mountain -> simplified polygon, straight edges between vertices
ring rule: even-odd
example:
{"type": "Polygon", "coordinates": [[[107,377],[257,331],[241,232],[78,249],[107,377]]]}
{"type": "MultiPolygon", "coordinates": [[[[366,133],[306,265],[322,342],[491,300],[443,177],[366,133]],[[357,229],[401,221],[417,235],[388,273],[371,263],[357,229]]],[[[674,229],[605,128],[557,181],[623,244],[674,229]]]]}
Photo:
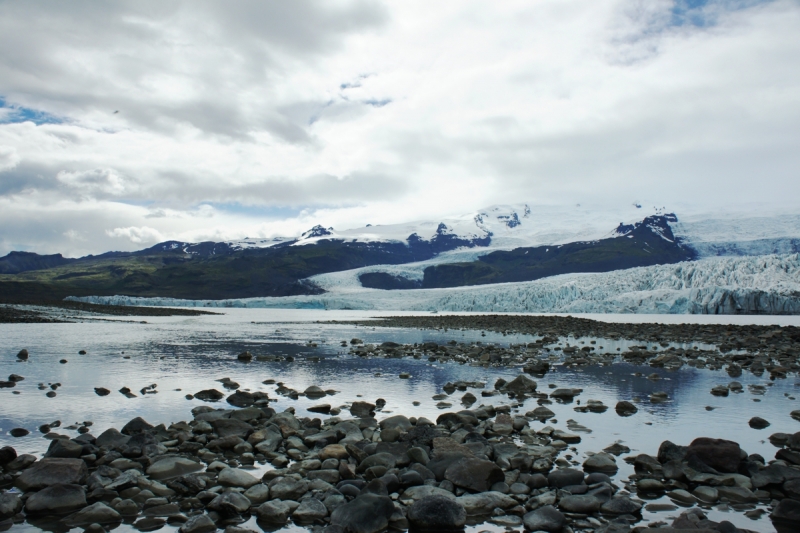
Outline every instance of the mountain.
{"type": "Polygon", "coordinates": [[[677,216],[658,207],[648,211],[636,205],[610,210],[549,206],[533,208],[523,205],[494,206],[462,216],[430,221],[339,230],[319,225],[295,237],[246,239],[236,241],[192,243],[169,241],[135,252],[112,252],[75,259],[16,252],[0,258],[0,299],[7,301],[59,300],[65,297],[114,296],[199,300],[218,300],[269,297],[312,298],[339,291],[405,291],[415,289],[481,286],[529,282],[566,274],[611,272],[634,268],[676,264],[724,255],[754,255],[771,249],[790,254],[800,240],[800,215],[745,217],[735,214],[677,216]]]}

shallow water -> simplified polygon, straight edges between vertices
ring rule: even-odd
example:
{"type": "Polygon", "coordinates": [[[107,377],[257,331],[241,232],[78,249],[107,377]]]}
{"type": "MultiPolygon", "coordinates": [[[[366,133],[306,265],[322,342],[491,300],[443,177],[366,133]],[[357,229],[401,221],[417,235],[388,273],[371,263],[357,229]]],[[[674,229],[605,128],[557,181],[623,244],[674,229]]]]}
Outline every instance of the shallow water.
{"type": "MultiPolygon", "coordinates": [[[[299,416],[325,417],[305,410],[323,402],[337,407],[362,398],[372,402],[381,397],[388,402],[377,418],[399,413],[434,420],[442,412],[431,398],[449,381],[483,381],[490,390],[497,378],[511,379],[521,372],[519,368],[492,368],[410,359],[364,359],[348,355],[339,342],[357,337],[367,342],[478,342],[504,344],[530,342],[534,337],[474,331],[407,330],[323,324],[314,321],[360,319],[376,313],[249,309],[232,309],[216,316],[145,318],[146,324],[138,320],[90,320],[76,324],[0,324],[0,378],[15,373],[26,377],[13,389],[0,389],[0,446],[13,445],[19,453],[43,454],[49,442],[36,430],[40,425],[60,419],[62,434],[78,435],[63,426],[91,420],[94,436],[140,415],[153,424],[191,419],[190,409],[205,402],[184,399],[186,394],[209,388],[225,391],[217,379],[229,377],[246,389],[269,392],[276,410],[294,407],[299,416]],[[296,401],[274,394],[275,385],[261,384],[268,378],[300,391],[313,384],[338,393],[316,401],[301,397],[296,401]],[[246,349],[255,355],[294,356],[294,361],[240,363],[235,356],[246,349]],[[61,383],[55,398],[47,398],[37,384],[61,383]],[[7,431],[18,426],[32,431],[28,437],[13,439],[7,431]],[[23,347],[30,351],[29,361],[17,363],[15,355],[23,347]],[[116,391],[126,385],[138,395],[129,399],[116,391]],[[110,396],[97,397],[94,387],[111,389],[110,396]],[[140,394],[142,388],[156,383],[156,394],[140,394]],[[411,379],[398,379],[400,372],[410,372],[411,379]]],[[[773,432],[795,433],[800,427],[788,414],[796,407],[795,394],[800,394],[800,380],[794,376],[778,381],[746,374],[736,379],[745,386],[744,392],[719,399],[708,392],[714,385],[732,382],[726,373],[688,368],[675,371],[622,364],[576,368],[557,366],[538,382],[540,391],[552,385],[582,388],[581,403],[594,398],[611,407],[603,414],[574,412],[576,404],[549,404],[559,422],[548,425],[565,430],[570,419],[590,429],[568,455],[581,464],[587,452],[597,452],[618,440],[631,448],[631,454],[655,454],[663,439],[686,445],[696,437],[705,436],[735,440],[749,453],[760,453],[769,461],[777,450],[766,439],[773,432]],[[618,400],[639,401],[640,412],[629,418],[618,417],[612,408],[618,400]],[[760,431],[749,428],[748,420],[755,415],[768,419],[773,425],[760,431]],[[646,397],[654,391],[668,392],[671,401],[651,405],[646,397]],[[746,387],[751,384],[765,385],[765,395],[752,395],[746,387]],[[658,381],[643,377],[655,373],[662,377],[658,381]]],[[[757,531],[774,531],[768,520],[752,521],[740,513],[710,509],[709,517],[757,531]]],[[[505,396],[482,398],[479,389],[470,389],[480,403],[511,404],[514,412],[524,413],[537,407],[535,399],[519,405],[505,396]]],[[[611,353],[637,342],[597,339],[597,346],[611,353]]],[[[644,514],[644,522],[672,519],[679,511],[644,514]]],[[[619,458],[618,485],[634,470],[619,458]]],[[[464,393],[457,391],[447,400],[455,411],[463,408],[459,402],[464,393]]],[[[501,527],[483,523],[469,531],[504,531],[501,527]]],[[[589,342],[591,339],[563,339],[563,343],[589,342]]],[[[281,531],[307,531],[293,526],[281,531]]]]}

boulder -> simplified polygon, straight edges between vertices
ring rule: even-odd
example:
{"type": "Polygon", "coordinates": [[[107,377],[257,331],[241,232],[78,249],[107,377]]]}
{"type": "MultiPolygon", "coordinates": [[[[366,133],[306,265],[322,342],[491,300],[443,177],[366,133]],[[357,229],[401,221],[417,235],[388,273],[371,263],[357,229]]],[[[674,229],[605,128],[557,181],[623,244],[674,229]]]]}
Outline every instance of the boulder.
{"type": "Polygon", "coordinates": [[[113,523],[122,521],[122,515],[118,512],[102,502],[98,502],[84,508],[76,513],[64,519],[64,523],[71,527],[76,527],[85,526],[91,524],[102,524],[113,523]]]}
{"type": "Polygon", "coordinates": [[[512,497],[497,491],[491,491],[475,494],[467,494],[456,498],[456,501],[463,506],[468,516],[487,515],[492,513],[496,508],[507,509],[518,505],[518,502],[512,497]]]}
{"type": "Polygon", "coordinates": [[[642,504],[634,501],[628,497],[623,495],[616,495],[606,502],[600,507],[601,512],[614,515],[635,514],[641,510],[642,504]]]}
{"type": "Polygon", "coordinates": [[[504,481],[505,477],[502,470],[493,462],[472,457],[465,457],[450,464],[445,471],[444,478],[457,486],[476,492],[483,492],[487,491],[496,483],[504,481]]]}
{"type": "Polygon", "coordinates": [[[11,493],[2,493],[0,496],[0,521],[7,519],[12,517],[21,511],[23,506],[22,501],[19,496],[19,495],[11,493]]]}
{"type": "Polygon", "coordinates": [[[88,475],[88,469],[86,464],[82,459],[68,458],[44,458],[25,470],[14,482],[15,486],[26,492],[32,490],[40,489],[57,484],[83,484],[88,475]]]}
{"type": "Polygon", "coordinates": [[[385,496],[380,496],[373,494],[362,494],[353,500],[335,509],[331,515],[331,524],[340,527],[349,533],[379,533],[388,527],[390,517],[394,514],[395,509],[392,500],[385,496]]]}
{"type": "Polygon", "coordinates": [[[549,533],[560,533],[566,523],[566,517],[551,505],[546,505],[528,513],[523,516],[523,522],[527,529],[531,531],[545,531],[549,533]]]}
{"type": "Polygon", "coordinates": [[[234,436],[245,439],[254,431],[254,427],[246,422],[237,419],[221,418],[223,419],[212,420],[210,423],[220,438],[234,436]]]}
{"type": "Polygon", "coordinates": [[[237,492],[223,492],[217,496],[207,505],[207,509],[218,513],[224,516],[235,516],[246,512],[251,507],[251,501],[245,496],[237,492]]]}
{"type": "Polygon", "coordinates": [[[319,500],[313,497],[302,500],[292,516],[293,520],[299,523],[310,523],[325,518],[328,513],[326,506],[319,500]]]}
{"type": "Polygon", "coordinates": [[[623,417],[630,416],[638,412],[638,408],[632,403],[627,401],[619,401],[616,405],[615,409],[618,415],[623,417]]]}
{"type": "Polygon", "coordinates": [[[182,457],[166,457],[154,463],[147,469],[147,473],[152,479],[161,480],[197,472],[204,469],[204,465],[198,462],[182,457]]]}
{"type": "Polygon", "coordinates": [[[282,525],[286,523],[293,510],[298,506],[297,502],[289,501],[282,501],[278,498],[264,503],[255,510],[260,520],[270,524],[282,525]]]}
{"type": "Polygon", "coordinates": [[[359,401],[355,401],[350,408],[350,412],[353,417],[360,418],[365,418],[373,415],[376,405],[367,402],[359,401]]]}
{"type": "Polygon", "coordinates": [[[194,398],[203,401],[213,402],[218,401],[224,398],[224,394],[216,389],[207,389],[198,392],[194,394],[194,398]]]}
{"type": "Polygon", "coordinates": [[[429,495],[415,502],[408,510],[408,519],[413,529],[421,531],[460,531],[465,527],[467,515],[465,508],[453,499],[439,495],[429,495]]]}
{"type": "Polygon", "coordinates": [[[179,529],[179,533],[211,533],[216,531],[217,527],[213,520],[207,514],[201,514],[190,517],[179,529]]]}
{"type": "Polygon", "coordinates": [[[4,446],[6,447],[0,448],[0,466],[4,466],[12,461],[17,458],[17,452],[13,447],[9,446],[4,446]]]}
{"type": "Polygon", "coordinates": [[[583,484],[584,474],[583,472],[575,469],[567,468],[551,471],[547,476],[549,487],[560,488],[572,485],[578,485],[583,484]]]}
{"type": "Polygon", "coordinates": [[[730,440],[706,438],[702,437],[696,439],[688,446],[686,454],[686,460],[690,462],[695,459],[719,472],[728,473],[736,473],[742,458],[742,451],[737,443],[730,440]]]}
{"type": "Polygon", "coordinates": [[[80,458],[83,453],[83,446],[75,442],[65,439],[59,438],[51,441],[47,451],[44,457],[67,458],[80,458]]]}
{"type": "Polygon", "coordinates": [[[800,528],[800,501],[789,498],[785,498],[779,503],[771,513],[770,517],[778,533],[782,533],[797,532],[800,528]]]}
{"type": "Polygon", "coordinates": [[[122,428],[121,433],[130,436],[145,432],[153,429],[153,426],[140,417],[136,417],[130,421],[122,428]]]}
{"type": "Polygon", "coordinates": [[[616,473],[618,469],[616,462],[613,456],[604,452],[597,453],[588,458],[583,464],[584,471],[589,472],[599,472],[609,474],[616,473]]]}
{"type": "Polygon", "coordinates": [[[99,447],[103,447],[111,449],[124,446],[130,439],[130,436],[124,435],[114,428],[109,428],[98,436],[95,443],[99,447]]]}
{"type": "Polygon", "coordinates": [[[234,487],[239,487],[247,489],[260,483],[259,480],[244,470],[233,468],[226,468],[218,473],[218,483],[223,486],[234,487]]]}
{"type": "Polygon", "coordinates": [[[535,392],[537,387],[537,383],[526,375],[520,374],[519,376],[504,385],[502,389],[505,392],[512,392],[516,394],[529,394],[535,392]]]}
{"type": "Polygon", "coordinates": [[[86,507],[87,503],[84,489],[80,485],[74,484],[55,483],[31,495],[25,502],[25,510],[27,514],[64,514],[73,512],[86,507]]]}
{"type": "Polygon", "coordinates": [[[274,498],[281,500],[299,500],[308,490],[308,482],[304,480],[299,480],[289,477],[277,478],[270,483],[269,486],[270,495],[274,498]]]}
{"type": "Polygon", "coordinates": [[[245,407],[252,406],[256,401],[254,396],[252,393],[245,391],[237,391],[227,397],[226,402],[236,407],[245,407]]]}

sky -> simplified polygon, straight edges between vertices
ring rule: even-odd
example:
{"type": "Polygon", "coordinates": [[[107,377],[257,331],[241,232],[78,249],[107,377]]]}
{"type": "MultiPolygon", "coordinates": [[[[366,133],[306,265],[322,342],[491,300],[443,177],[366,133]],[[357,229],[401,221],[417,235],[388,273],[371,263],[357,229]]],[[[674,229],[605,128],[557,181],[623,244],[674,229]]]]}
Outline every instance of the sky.
{"type": "Polygon", "coordinates": [[[800,193],[800,0],[602,0],[394,1],[364,0],[116,1],[0,1],[0,255],[15,250],[75,255],[140,249],[168,239],[198,241],[298,235],[318,223],[340,229],[460,215],[495,204],[614,206],[632,202],[720,212],[743,204],[792,209],[800,193]]]}

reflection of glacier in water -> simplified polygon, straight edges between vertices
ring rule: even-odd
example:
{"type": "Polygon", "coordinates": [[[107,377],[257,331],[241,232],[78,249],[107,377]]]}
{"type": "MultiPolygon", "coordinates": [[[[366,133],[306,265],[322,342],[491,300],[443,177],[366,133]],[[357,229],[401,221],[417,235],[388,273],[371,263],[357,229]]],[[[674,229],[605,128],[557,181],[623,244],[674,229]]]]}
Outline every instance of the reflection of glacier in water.
{"type": "MultiPolygon", "coordinates": [[[[340,343],[357,337],[370,344],[389,340],[402,343],[479,341],[504,345],[532,341],[532,337],[470,331],[401,330],[316,323],[320,319],[352,318],[366,313],[229,309],[224,315],[191,317],[149,317],[146,324],[118,321],[71,324],[7,324],[2,326],[4,342],[0,359],[0,375],[15,373],[27,378],[12,389],[0,389],[0,446],[12,445],[21,453],[42,454],[49,443],[35,428],[59,418],[63,423],[60,433],[78,435],[62,427],[91,419],[94,436],[140,415],[153,424],[191,419],[190,408],[207,403],[183,398],[187,394],[210,388],[225,390],[217,380],[227,376],[246,389],[264,391],[277,400],[272,405],[278,411],[294,407],[299,416],[324,417],[307,411],[308,407],[325,402],[337,407],[361,399],[372,402],[383,397],[387,402],[378,419],[400,413],[434,420],[443,412],[462,409],[460,399],[466,392],[458,391],[445,400],[453,406],[445,411],[437,409],[432,395],[442,393],[444,384],[460,380],[485,382],[485,389],[469,388],[478,399],[478,404],[512,405],[512,412],[524,414],[538,406],[535,399],[519,404],[506,396],[481,397],[481,391],[491,391],[497,378],[511,379],[521,372],[521,368],[490,368],[418,359],[364,359],[349,355],[340,343]],[[261,383],[269,378],[301,392],[312,384],[339,393],[317,400],[294,400],[275,394],[275,386],[261,383]],[[37,383],[62,383],[55,398],[46,398],[37,383]],[[7,434],[12,427],[26,427],[32,434],[15,440],[7,434]],[[246,349],[256,357],[250,364],[239,363],[235,356],[246,349]],[[28,362],[14,362],[14,355],[25,346],[31,353],[28,362]],[[93,387],[104,387],[113,391],[108,397],[96,397],[93,387]],[[129,386],[138,396],[130,399],[115,391],[129,386]],[[156,383],[158,394],[139,394],[143,387],[156,383]],[[259,356],[280,356],[280,361],[258,360],[259,356]],[[412,374],[409,380],[397,378],[402,371],[412,374]]],[[[797,377],[775,381],[747,374],[737,378],[746,392],[719,399],[710,394],[711,387],[732,381],[725,373],[687,368],[677,371],[620,364],[574,368],[556,367],[542,378],[535,378],[543,392],[551,386],[583,388],[573,404],[548,405],[556,414],[555,428],[567,430],[568,419],[592,429],[570,454],[582,463],[586,452],[596,452],[619,440],[631,448],[631,454],[655,454],[663,439],[686,445],[699,435],[737,440],[748,453],[759,453],[771,460],[776,451],[765,438],[773,432],[795,432],[797,424],[788,414],[795,407],[794,394],[799,392],[797,377]],[[618,418],[613,408],[618,400],[638,401],[639,413],[629,418],[618,418]],[[611,408],[603,414],[574,412],[578,400],[584,405],[588,399],[600,400],[611,408]],[[755,415],[768,419],[773,425],[762,432],[750,428],[747,421],[755,415]],[[650,404],[647,397],[655,391],[665,391],[671,400],[662,404],[650,404]],[[766,393],[758,397],[747,391],[750,384],[764,385],[766,393]],[[655,372],[659,380],[645,377],[655,372]]],[[[742,528],[771,531],[769,521],[752,522],[739,513],[711,512],[715,520],[730,520],[742,528]]],[[[596,342],[611,353],[634,342],[603,339],[596,342]]],[[[632,467],[619,458],[618,484],[633,472],[632,467]]],[[[644,522],[667,518],[668,513],[650,513],[644,522]]],[[[487,523],[472,530],[494,530],[487,523]]],[[[561,339],[575,345],[577,339],[561,339]]]]}
{"type": "Polygon", "coordinates": [[[698,261],[638,268],[595,274],[569,274],[528,282],[451,288],[384,291],[360,287],[359,273],[378,270],[407,277],[418,277],[429,262],[407,265],[371,267],[316,276],[310,279],[328,292],[322,295],[218,300],[181,300],[169,298],[144,298],[121,296],[79,298],[79,300],[105,304],[216,307],[338,309],[429,311],[596,313],[693,314],[800,314],[800,254],[710,258],[698,261]]]}

